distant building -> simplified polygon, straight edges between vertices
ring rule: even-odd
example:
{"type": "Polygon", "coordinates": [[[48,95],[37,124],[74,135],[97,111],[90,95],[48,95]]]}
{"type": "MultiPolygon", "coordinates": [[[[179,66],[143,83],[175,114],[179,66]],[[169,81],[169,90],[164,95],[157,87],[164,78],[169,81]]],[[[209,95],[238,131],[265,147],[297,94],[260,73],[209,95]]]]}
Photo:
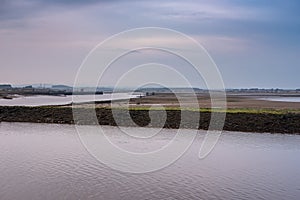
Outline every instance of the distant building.
{"type": "Polygon", "coordinates": [[[33,86],[31,85],[27,86],[25,86],[24,89],[33,89],[33,86]]]}
{"type": "Polygon", "coordinates": [[[54,85],[50,88],[53,90],[60,91],[71,91],[74,89],[72,87],[65,85],[54,85]]]}
{"type": "Polygon", "coordinates": [[[0,86],[0,90],[7,90],[12,89],[12,86],[9,84],[1,84],[0,86]]]}

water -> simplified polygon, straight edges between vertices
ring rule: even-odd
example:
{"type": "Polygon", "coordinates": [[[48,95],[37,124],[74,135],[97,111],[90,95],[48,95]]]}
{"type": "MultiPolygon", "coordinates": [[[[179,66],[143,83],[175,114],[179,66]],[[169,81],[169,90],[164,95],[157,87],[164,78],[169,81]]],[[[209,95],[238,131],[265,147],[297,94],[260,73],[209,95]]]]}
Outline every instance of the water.
{"type": "MultiPolygon", "coordinates": [[[[115,171],[95,160],[85,149],[81,144],[73,126],[69,125],[36,124],[22,123],[2,123],[0,125],[0,199],[93,199],[126,199],[130,200],[141,199],[270,199],[274,200],[281,199],[298,200],[300,196],[300,136],[275,134],[237,133],[227,132],[222,135],[219,142],[211,154],[203,160],[199,160],[197,157],[204,133],[200,132],[190,149],[177,162],[159,171],[143,174],[132,174],[115,171]]],[[[110,132],[112,141],[116,144],[132,150],[145,151],[159,147],[169,141],[175,134],[177,130],[166,130],[149,142],[142,140],[129,139],[119,133],[117,127],[105,127],[105,131],[110,132]]],[[[127,128],[134,131],[139,129],[127,128]]],[[[144,133],[150,129],[143,129],[144,133]]],[[[190,134],[188,129],[185,134],[190,134]]]]}
{"type": "Polygon", "coordinates": [[[262,100],[273,101],[289,102],[300,102],[300,97],[291,97],[275,96],[268,96],[270,97],[258,98],[262,100]]]}
{"type": "MultiPolygon", "coordinates": [[[[53,105],[63,105],[72,103],[72,96],[45,96],[39,95],[37,96],[21,96],[17,98],[11,99],[0,99],[0,105],[3,106],[32,106],[53,105]]],[[[125,93],[114,93],[114,94],[92,95],[74,95],[75,103],[89,102],[94,101],[98,101],[117,100],[124,99],[135,98],[140,95],[133,95],[125,93]]]]}

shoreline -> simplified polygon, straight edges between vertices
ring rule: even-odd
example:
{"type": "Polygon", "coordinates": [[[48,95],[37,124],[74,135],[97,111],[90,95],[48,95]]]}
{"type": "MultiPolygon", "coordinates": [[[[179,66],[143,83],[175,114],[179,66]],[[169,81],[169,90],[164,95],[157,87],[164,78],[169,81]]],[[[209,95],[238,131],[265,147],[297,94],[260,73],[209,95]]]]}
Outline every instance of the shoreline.
{"type": "MultiPolygon", "coordinates": [[[[226,113],[226,117],[223,130],[228,131],[265,133],[294,134],[300,134],[300,112],[249,112],[249,110],[233,109],[229,109],[226,113]]],[[[0,106],[0,122],[20,122],[41,123],[74,124],[72,107],[56,106],[41,106],[35,107],[13,106],[0,106]]],[[[154,119],[149,127],[161,127],[162,117],[165,111],[157,109],[142,108],[138,107],[137,108],[133,107],[129,109],[130,115],[135,124],[131,123],[126,114],[128,109],[121,108],[97,107],[95,108],[98,122],[101,125],[117,126],[116,122],[113,116],[112,111],[117,114],[120,120],[118,120],[120,126],[132,126],[147,127],[150,122],[149,112],[151,109],[151,115],[154,119]]],[[[206,109],[198,111],[192,110],[166,109],[166,120],[163,126],[165,128],[175,129],[182,128],[207,130],[209,126],[212,111],[206,109]],[[183,113],[190,119],[185,122],[180,121],[183,113]],[[198,118],[200,118],[199,123],[188,123],[198,118]],[[197,128],[192,124],[198,124],[197,128]]],[[[83,117],[83,118],[76,122],[83,125],[95,125],[93,121],[83,117]]],[[[94,109],[90,108],[80,107],[74,110],[84,114],[86,112],[90,113],[94,109]]]]}

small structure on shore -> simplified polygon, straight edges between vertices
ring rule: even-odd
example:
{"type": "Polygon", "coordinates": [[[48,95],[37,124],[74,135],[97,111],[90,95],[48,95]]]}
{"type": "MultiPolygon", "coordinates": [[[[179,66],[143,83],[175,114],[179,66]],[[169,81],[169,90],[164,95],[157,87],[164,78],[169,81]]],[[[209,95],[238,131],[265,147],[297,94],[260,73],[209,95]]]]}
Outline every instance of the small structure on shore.
{"type": "Polygon", "coordinates": [[[8,90],[12,89],[12,85],[8,84],[0,84],[0,90],[8,90]]]}

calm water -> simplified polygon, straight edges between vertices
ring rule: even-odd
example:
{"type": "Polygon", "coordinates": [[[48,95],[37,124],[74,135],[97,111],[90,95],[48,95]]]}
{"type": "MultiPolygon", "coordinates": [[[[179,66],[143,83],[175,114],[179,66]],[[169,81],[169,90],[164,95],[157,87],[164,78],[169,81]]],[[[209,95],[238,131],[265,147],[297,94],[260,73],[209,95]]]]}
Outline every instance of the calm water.
{"type": "Polygon", "coordinates": [[[290,102],[300,102],[300,97],[290,97],[274,96],[275,97],[270,96],[270,97],[259,98],[259,99],[271,101],[275,101],[290,102]]]}
{"type": "MultiPolygon", "coordinates": [[[[141,199],[270,199],[274,200],[279,199],[300,200],[300,136],[245,133],[234,133],[228,132],[224,133],[216,147],[210,155],[202,161],[197,158],[200,145],[203,140],[203,132],[199,134],[189,150],[177,162],[166,168],[155,172],[144,174],[132,174],[115,171],[97,161],[91,157],[81,144],[72,125],[55,125],[20,123],[2,123],[0,125],[0,200],[13,199],[126,199],[130,200],[141,199]]],[[[149,141],[130,139],[119,134],[117,127],[105,127],[106,131],[110,132],[112,141],[118,145],[136,150],[147,150],[156,148],[170,140],[175,135],[175,130],[166,130],[154,139],[149,141]]],[[[134,131],[138,129],[128,128],[134,131]]],[[[148,128],[142,131],[147,132],[148,128]]],[[[185,134],[189,134],[188,129],[185,134]]]]}
{"type": "MultiPolygon", "coordinates": [[[[72,96],[45,96],[39,95],[41,96],[21,96],[17,98],[11,99],[0,99],[0,105],[3,106],[31,106],[52,105],[59,105],[68,104],[72,103],[72,96]]],[[[112,95],[113,94],[93,95],[74,95],[76,100],[75,102],[77,103],[95,101],[117,100],[122,99],[136,98],[139,95],[133,95],[125,93],[115,93],[112,95]]]]}

